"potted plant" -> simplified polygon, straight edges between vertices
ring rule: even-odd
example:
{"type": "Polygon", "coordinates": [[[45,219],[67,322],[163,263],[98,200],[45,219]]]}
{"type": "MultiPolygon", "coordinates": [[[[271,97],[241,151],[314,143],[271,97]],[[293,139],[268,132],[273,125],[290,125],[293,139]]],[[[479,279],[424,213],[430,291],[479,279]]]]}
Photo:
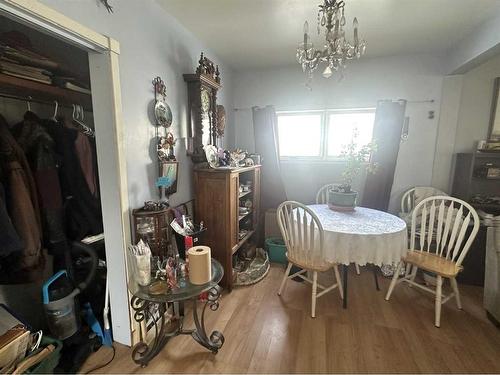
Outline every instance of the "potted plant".
{"type": "Polygon", "coordinates": [[[357,142],[358,134],[357,128],[355,129],[350,143],[344,146],[341,155],[344,160],[346,165],[342,174],[342,183],[331,189],[328,194],[328,202],[331,209],[342,211],[353,211],[356,203],[358,192],[352,190],[353,181],[357,178],[360,172],[364,170],[368,173],[375,173],[377,168],[377,164],[371,161],[371,155],[376,149],[376,143],[373,141],[360,147],[357,142]]]}

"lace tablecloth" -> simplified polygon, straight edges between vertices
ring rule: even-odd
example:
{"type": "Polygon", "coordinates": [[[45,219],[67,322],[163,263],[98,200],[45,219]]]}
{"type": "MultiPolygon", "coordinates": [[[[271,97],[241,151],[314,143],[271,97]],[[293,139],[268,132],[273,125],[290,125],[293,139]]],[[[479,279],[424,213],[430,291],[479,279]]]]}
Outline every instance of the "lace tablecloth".
{"type": "Polygon", "coordinates": [[[362,266],[368,263],[377,265],[388,264],[400,261],[407,251],[407,234],[406,223],[402,219],[388,213],[363,207],[356,207],[353,212],[339,212],[329,209],[327,205],[309,205],[321,222],[324,230],[325,250],[325,257],[328,262],[340,264],[349,264],[355,262],[362,266]]]}

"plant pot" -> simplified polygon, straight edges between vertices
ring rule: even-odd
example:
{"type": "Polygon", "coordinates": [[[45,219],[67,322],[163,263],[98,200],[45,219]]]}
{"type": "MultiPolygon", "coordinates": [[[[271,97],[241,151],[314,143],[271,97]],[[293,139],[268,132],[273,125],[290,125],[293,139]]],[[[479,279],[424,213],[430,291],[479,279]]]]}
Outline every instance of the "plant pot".
{"type": "Polygon", "coordinates": [[[358,193],[354,191],[347,193],[330,190],[328,194],[328,202],[330,209],[338,211],[353,211],[356,205],[356,201],[358,193]]]}

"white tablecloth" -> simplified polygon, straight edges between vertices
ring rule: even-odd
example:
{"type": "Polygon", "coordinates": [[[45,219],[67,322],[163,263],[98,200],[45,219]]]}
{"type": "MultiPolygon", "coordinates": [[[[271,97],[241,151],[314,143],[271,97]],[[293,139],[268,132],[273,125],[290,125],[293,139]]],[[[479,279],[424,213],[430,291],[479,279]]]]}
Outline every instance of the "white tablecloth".
{"type": "Polygon", "coordinates": [[[401,219],[385,212],[361,207],[356,207],[354,212],[339,212],[329,209],[327,205],[311,205],[307,207],[312,209],[321,222],[324,230],[325,256],[328,262],[340,264],[349,264],[355,262],[362,266],[368,263],[377,265],[388,264],[400,261],[407,251],[407,234],[406,223],[401,219]]]}

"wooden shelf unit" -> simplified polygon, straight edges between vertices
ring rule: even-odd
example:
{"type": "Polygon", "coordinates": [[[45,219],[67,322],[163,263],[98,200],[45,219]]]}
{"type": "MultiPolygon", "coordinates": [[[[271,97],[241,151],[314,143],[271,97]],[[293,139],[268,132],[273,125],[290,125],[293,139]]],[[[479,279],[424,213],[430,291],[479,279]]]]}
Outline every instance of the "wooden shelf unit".
{"type": "MultiPolygon", "coordinates": [[[[500,180],[475,176],[474,172],[477,168],[482,166],[486,163],[491,163],[497,166],[500,165],[500,153],[490,152],[476,152],[471,153],[459,153],[455,155],[455,165],[451,195],[469,202],[476,210],[480,209],[489,213],[497,215],[500,214],[500,205],[475,203],[471,200],[475,195],[494,196],[498,196],[500,192],[500,180]]],[[[485,265],[486,249],[486,235],[487,227],[481,225],[478,233],[469,250],[469,251],[462,264],[464,270],[456,276],[459,283],[482,286],[484,283],[485,265]]],[[[467,228],[466,237],[470,232],[471,228],[467,228]]]]}
{"type": "Polygon", "coordinates": [[[254,236],[258,229],[260,210],[260,165],[234,169],[194,169],[195,203],[196,222],[203,220],[207,230],[204,236],[204,244],[211,248],[212,256],[224,266],[224,276],[222,280],[222,286],[231,291],[233,284],[233,255],[250,239],[254,236]],[[244,228],[250,231],[240,240],[239,235],[240,224],[239,203],[242,197],[252,200],[252,208],[250,213],[244,216],[252,218],[250,228],[244,228]],[[240,197],[239,186],[248,180],[252,182],[252,191],[240,197]]]}
{"type": "Polygon", "coordinates": [[[12,76],[6,74],[0,73],[0,93],[25,98],[31,97],[34,102],[39,101],[47,102],[48,101],[57,101],[59,105],[63,105],[71,107],[72,104],[79,104],[83,106],[86,111],[92,111],[92,100],[91,95],[51,85],[12,76]]]}
{"type": "Polygon", "coordinates": [[[500,153],[488,152],[476,152],[470,153],[460,153],[456,154],[454,162],[455,166],[452,189],[451,195],[464,200],[470,203],[475,207],[484,209],[489,208],[493,214],[499,214],[500,206],[485,204],[473,203],[472,199],[475,195],[498,196],[500,191],[500,182],[498,178],[493,178],[479,177],[475,175],[475,170],[488,162],[496,166],[500,166],[500,153]]]}

